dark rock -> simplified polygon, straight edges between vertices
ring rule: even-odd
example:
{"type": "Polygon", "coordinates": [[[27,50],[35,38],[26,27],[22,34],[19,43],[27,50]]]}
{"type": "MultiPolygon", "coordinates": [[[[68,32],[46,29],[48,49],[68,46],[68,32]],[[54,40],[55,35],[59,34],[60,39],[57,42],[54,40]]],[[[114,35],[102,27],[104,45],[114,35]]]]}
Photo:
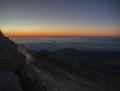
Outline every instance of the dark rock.
{"type": "Polygon", "coordinates": [[[19,71],[25,64],[26,57],[22,54],[18,52],[3,52],[5,53],[0,53],[0,70],[4,70],[13,71],[19,71]]]}
{"type": "Polygon", "coordinates": [[[20,70],[22,66],[24,66],[26,59],[26,57],[24,55],[17,51],[18,49],[17,50],[17,45],[2,34],[1,30],[0,33],[0,70],[16,71],[20,70]]]}
{"type": "Polygon", "coordinates": [[[1,31],[0,29],[0,37],[4,37],[4,35],[1,31]]]}
{"type": "Polygon", "coordinates": [[[38,75],[36,71],[29,65],[25,64],[27,65],[22,68],[20,76],[22,81],[23,81],[23,85],[32,85],[30,86],[35,85],[36,85],[38,81],[38,75]]]}
{"type": "Polygon", "coordinates": [[[15,73],[11,72],[0,71],[0,91],[25,91],[21,88],[20,84],[19,79],[15,73]]]}
{"type": "Polygon", "coordinates": [[[8,38],[4,36],[2,32],[0,30],[0,52],[9,51],[17,51],[17,45],[8,38]]]}
{"type": "Polygon", "coordinates": [[[16,74],[12,72],[16,72],[16,73],[20,71],[25,65],[26,63],[26,59],[25,55],[24,55],[18,51],[17,45],[2,34],[1,30],[0,33],[0,91],[23,91],[23,90],[20,85],[19,80],[17,76],[18,75],[14,75],[16,74]]]}
{"type": "Polygon", "coordinates": [[[20,74],[20,77],[22,85],[25,90],[26,91],[46,91],[46,87],[44,86],[39,78],[39,74],[37,73],[35,69],[32,65],[26,64],[27,65],[23,67],[20,74]]]}

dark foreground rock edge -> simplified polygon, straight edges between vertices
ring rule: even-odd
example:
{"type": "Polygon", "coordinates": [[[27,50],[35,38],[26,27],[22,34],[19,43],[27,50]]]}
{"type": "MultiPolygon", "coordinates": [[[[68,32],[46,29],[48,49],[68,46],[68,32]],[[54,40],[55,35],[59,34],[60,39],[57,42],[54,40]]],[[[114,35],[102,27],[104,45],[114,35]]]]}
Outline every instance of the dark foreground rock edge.
{"type": "Polygon", "coordinates": [[[0,91],[47,91],[43,89],[45,89],[44,85],[41,84],[41,81],[39,81],[39,77],[37,73],[33,67],[31,66],[33,65],[28,64],[27,61],[26,55],[19,50],[18,49],[18,45],[16,44],[8,38],[4,36],[4,35],[0,30],[0,91]]]}
{"type": "Polygon", "coordinates": [[[26,59],[25,55],[21,54],[23,53],[18,52],[17,48],[17,44],[16,44],[10,40],[8,39],[10,38],[5,37],[3,33],[0,30],[0,91],[24,91],[21,85],[19,77],[16,73],[17,71],[18,73],[21,69],[22,68],[23,68],[26,63],[26,61],[25,63],[26,59]]]}
{"type": "Polygon", "coordinates": [[[0,31],[0,91],[82,91],[112,91],[120,91],[120,86],[119,88],[120,80],[120,72],[119,68],[120,60],[120,54],[119,52],[105,51],[79,51],[75,49],[71,48],[62,49],[54,52],[50,52],[46,50],[40,51],[33,51],[27,50],[27,54],[31,55],[34,59],[30,60],[31,59],[27,60],[27,56],[24,55],[27,55],[18,51],[18,45],[17,45],[13,42],[7,38],[0,31]],[[112,61],[115,61],[114,64],[110,65],[112,61]],[[103,64],[104,62],[104,64],[101,68],[99,64],[103,64]],[[109,62],[109,65],[106,63],[109,62]],[[95,61],[97,60],[98,62],[95,61]]]}

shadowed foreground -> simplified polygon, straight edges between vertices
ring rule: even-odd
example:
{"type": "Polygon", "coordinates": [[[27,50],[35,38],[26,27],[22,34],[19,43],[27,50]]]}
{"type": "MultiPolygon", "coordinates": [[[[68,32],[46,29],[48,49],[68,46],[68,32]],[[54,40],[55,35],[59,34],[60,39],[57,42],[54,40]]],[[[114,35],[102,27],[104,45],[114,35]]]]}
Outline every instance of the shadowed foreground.
{"type": "Polygon", "coordinates": [[[79,51],[75,49],[69,49],[71,48],[63,49],[54,52],[50,52],[46,50],[40,51],[31,51],[25,48],[25,46],[21,44],[17,45],[13,42],[7,38],[0,32],[0,91],[120,91],[120,85],[119,87],[120,81],[120,52],[104,51],[79,51]]]}
{"type": "Polygon", "coordinates": [[[120,89],[119,85],[120,83],[120,66],[119,68],[120,62],[120,54],[119,52],[101,51],[80,51],[73,49],[65,49],[54,52],[42,51],[40,51],[35,53],[34,55],[35,61],[32,63],[37,71],[41,80],[43,84],[47,87],[48,91],[81,91],[79,90],[86,91],[119,91],[120,89]],[[112,63],[109,63],[113,61],[113,59],[115,60],[112,65],[112,63]],[[98,62],[95,63],[96,59],[98,62]]]}

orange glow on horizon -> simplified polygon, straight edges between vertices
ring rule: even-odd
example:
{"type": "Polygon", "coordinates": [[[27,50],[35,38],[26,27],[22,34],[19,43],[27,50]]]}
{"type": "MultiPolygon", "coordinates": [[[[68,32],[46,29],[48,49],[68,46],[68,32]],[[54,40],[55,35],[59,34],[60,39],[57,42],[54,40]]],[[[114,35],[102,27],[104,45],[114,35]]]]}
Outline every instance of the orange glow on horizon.
{"type": "Polygon", "coordinates": [[[120,36],[120,32],[119,29],[114,29],[116,32],[112,31],[113,29],[108,29],[110,30],[106,29],[88,29],[90,30],[86,29],[80,29],[82,30],[78,29],[72,29],[68,31],[66,30],[65,32],[65,29],[60,29],[57,31],[55,31],[56,29],[52,30],[48,30],[50,31],[46,30],[43,31],[39,30],[34,31],[32,30],[24,30],[20,31],[19,29],[19,31],[13,30],[8,30],[4,31],[4,34],[9,37],[15,37],[19,36],[17,37],[22,36],[120,36]],[[103,31],[100,31],[101,30],[103,31]]]}
{"type": "Polygon", "coordinates": [[[6,36],[11,37],[16,37],[29,36],[120,36],[120,34],[116,33],[108,33],[110,34],[106,33],[99,32],[97,33],[86,33],[82,32],[74,33],[63,33],[65,32],[61,33],[55,33],[51,32],[47,33],[43,33],[39,32],[39,33],[34,32],[30,33],[32,32],[28,33],[4,33],[6,36]]]}

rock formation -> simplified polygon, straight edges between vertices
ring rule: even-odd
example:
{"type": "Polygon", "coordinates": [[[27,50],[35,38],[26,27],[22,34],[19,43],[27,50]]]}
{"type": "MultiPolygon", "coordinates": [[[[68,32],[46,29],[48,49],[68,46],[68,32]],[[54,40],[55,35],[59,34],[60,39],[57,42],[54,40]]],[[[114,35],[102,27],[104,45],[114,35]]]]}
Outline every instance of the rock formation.
{"type": "Polygon", "coordinates": [[[0,91],[24,91],[21,86],[20,83],[18,76],[13,72],[7,71],[0,71],[0,91]]]}
{"type": "Polygon", "coordinates": [[[4,36],[2,32],[0,30],[0,53],[5,51],[5,52],[9,51],[8,52],[12,51],[16,51],[17,49],[17,45],[8,38],[4,36]]]}
{"type": "Polygon", "coordinates": [[[25,63],[26,57],[24,55],[17,51],[17,45],[2,34],[1,30],[0,33],[0,91],[23,91],[23,90],[20,84],[19,77],[14,73],[20,71],[23,66],[24,66],[26,62],[25,63]]]}
{"type": "Polygon", "coordinates": [[[0,33],[0,69],[2,70],[17,71],[21,69],[19,68],[23,68],[22,67],[25,63],[26,57],[24,55],[17,51],[17,45],[2,34],[1,30],[0,33]]]}
{"type": "Polygon", "coordinates": [[[13,42],[8,38],[4,36],[2,32],[0,30],[0,91],[46,91],[45,85],[41,84],[41,79],[40,81],[39,76],[35,69],[30,63],[30,61],[33,61],[33,59],[31,55],[25,47],[25,46],[21,44],[19,45],[18,45],[13,42]]]}
{"type": "Polygon", "coordinates": [[[24,44],[19,44],[18,47],[18,51],[25,55],[26,57],[26,61],[28,65],[29,63],[34,61],[34,57],[33,59],[32,54],[30,54],[29,50],[26,48],[24,44]]]}

